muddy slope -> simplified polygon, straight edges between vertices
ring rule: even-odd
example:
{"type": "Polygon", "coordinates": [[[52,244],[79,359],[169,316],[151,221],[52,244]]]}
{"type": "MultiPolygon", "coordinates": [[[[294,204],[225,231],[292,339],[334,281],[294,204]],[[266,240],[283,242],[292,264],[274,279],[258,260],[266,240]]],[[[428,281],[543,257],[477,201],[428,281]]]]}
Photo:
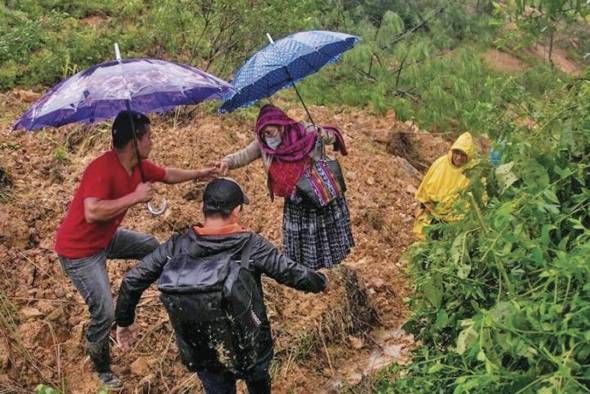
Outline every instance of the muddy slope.
{"type": "MultiPolygon", "coordinates": [[[[324,295],[304,295],[266,280],[265,287],[275,342],[276,361],[272,367],[274,392],[282,393],[337,392],[366,380],[377,369],[393,361],[405,359],[412,340],[399,330],[405,311],[402,300],[408,292],[400,256],[412,241],[410,234],[415,206],[413,198],[420,174],[409,162],[426,163],[446,149],[444,140],[425,141],[423,136],[404,137],[404,142],[412,145],[409,160],[391,154],[391,132],[402,129],[415,134],[415,127],[397,122],[393,113],[379,118],[356,110],[317,107],[312,109],[317,122],[335,124],[341,127],[351,154],[341,159],[348,183],[348,199],[357,246],[342,266],[329,272],[331,291],[324,295]]],[[[52,249],[53,235],[86,164],[110,146],[108,125],[87,129],[77,126],[31,134],[13,134],[5,127],[0,133],[0,303],[0,387],[13,392],[31,392],[37,383],[47,382],[73,393],[95,393],[97,388],[88,360],[82,351],[83,329],[88,316],[82,300],[62,272],[52,249]]],[[[114,349],[114,370],[125,375],[125,392],[165,393],[200,392],[200,385],[180,366],[171,329],[155,288],[150,288],[144,295],[139,307],[137,321],[141,329],[140,339],[129,353],[114,349]]],[[[182,167],[199,166],[247,144],[252,137],[251,121],[234,114],[223,118],[197,110],[154,120],[154,147],[152,159],[161,165],[182,167]]],[[[152,233],[161,240],[201,219],[199,208],[203,184],[190,182],[182,185],[157,187],[171,205],[165,215],[153,219],[140,207],[131,209],[123,223],[125,227],[152,233]]],[[[244,224],[280,245],[282,201],[271,203],[266,195],[264,171],[260,162],[233,173],[250,194],[251,204],[243,211],[244,224]]],[[[125,272],[134,265],[134,261],[109,261],[108,268],[114,295],[125,272]]],[[[304,111],[294,107],[288,112],[294,117],[301,118],[304,111]]]]}

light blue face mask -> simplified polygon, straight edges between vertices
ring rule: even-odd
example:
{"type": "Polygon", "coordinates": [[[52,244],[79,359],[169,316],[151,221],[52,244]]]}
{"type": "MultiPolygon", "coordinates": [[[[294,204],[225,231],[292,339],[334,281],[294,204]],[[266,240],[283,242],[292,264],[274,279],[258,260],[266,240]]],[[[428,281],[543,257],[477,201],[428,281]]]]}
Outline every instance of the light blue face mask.
{"type": "Polygon", "coordinates": [[[273,137],[266,137],[265,140],[266,145],[271,149],[275,150],[280,144],[281,144],[282,140],[281,136],[277,136],[273,137]]]}

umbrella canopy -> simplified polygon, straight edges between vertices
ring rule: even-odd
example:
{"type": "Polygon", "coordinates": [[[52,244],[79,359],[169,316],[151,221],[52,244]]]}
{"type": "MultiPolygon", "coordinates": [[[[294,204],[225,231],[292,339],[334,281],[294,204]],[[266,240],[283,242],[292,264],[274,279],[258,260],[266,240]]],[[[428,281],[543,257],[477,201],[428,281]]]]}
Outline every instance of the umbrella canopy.
{"type": "Polygon", "coordinates": [[[129,108],[142,113],[167,111],[178,105],[195,104],[208,99],[220,99],[232,88],[227,82],[193,67],[176,63],[153,59],[125,59],[102,63],[80,72],[56,85],[27,110],[16,122],[13,127],[33,130],[48,126],[56,127],[75,122],[90,123],[114,117],[120,112],[129,108]]]}
{"type": "Polygon", "coordinates": [[[256,53],[244,63],[236,73],[231,85],[234,89],[225,95],[223,104],[220,108],[220,112],[230,112],[238,108],[251,105],[260,98],[267,97],[279,90],[286,87],[293,86],[295,82],[317,71],[326,64],[336,62],[343,52],[353,47],[359,39],[357,36],[342,33],[326,31],[307,31],[292,34],[268,45],[256,53]]]}

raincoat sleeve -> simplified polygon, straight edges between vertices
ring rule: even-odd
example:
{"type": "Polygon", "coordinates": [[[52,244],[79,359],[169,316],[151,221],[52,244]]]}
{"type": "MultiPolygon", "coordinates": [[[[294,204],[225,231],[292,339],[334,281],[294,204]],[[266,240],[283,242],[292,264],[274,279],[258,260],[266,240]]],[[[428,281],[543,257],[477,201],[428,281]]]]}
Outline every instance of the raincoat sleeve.
{"type": "Polygon", "coordinates": [[[299,290],[317,293],[323,290],[326,285],[326,279],[324,275],[306,267],[288,258],[269,242],[260,236],[255,235],[255,240],[251,257],[253,266],[280,283],[299,290]]]}
{"type": "Polygon", "coordinates": [[[134,323],[135,317],[135,310],[138,303],[144,290],[158,279],[165,265],[175,254],[175,247],[180,236],[179,234],[175,234],[167,241],[141,260],[140,263],[128,272],[123,279],[119,291],[115,313],[115,319],[118,326],[126,327],[134,323]]]}
{"type": "Polygon", "coordinates": [[[227,155],[222,160],[229,165],[229,169],[234,169],[242,167],[261,157],[261,151],[259,146],[256,140],[253,140],[249,145],[242,149],[232,154],[227,155]]]}
{"type": "Polygon", "coordinates": [[[433,197],[429,191],[428,186],[432,180],[435,167],[437,163],[435,161],[431,166],[422,180],[418,189],[415,196],[416,200],[422,203],[433,202],[433,197]]]}

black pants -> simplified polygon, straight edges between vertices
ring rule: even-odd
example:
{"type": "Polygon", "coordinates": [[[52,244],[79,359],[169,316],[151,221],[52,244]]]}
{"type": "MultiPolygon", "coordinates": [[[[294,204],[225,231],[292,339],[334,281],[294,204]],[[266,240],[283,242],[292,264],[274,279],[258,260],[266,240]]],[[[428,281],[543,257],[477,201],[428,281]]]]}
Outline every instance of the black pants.
{"type": "MultiPolygon", "coordinates": [[[[213,371],[209,370],[203,370],[196,372],[203,385],[206,394],[236,394],[236,382],[239,378],[227,369],[213,371]]],[[[251,374],[244,379],[248,389],[249,394],[271,394],[271,379],[267,368],[261,369],[251,374]]]]}

